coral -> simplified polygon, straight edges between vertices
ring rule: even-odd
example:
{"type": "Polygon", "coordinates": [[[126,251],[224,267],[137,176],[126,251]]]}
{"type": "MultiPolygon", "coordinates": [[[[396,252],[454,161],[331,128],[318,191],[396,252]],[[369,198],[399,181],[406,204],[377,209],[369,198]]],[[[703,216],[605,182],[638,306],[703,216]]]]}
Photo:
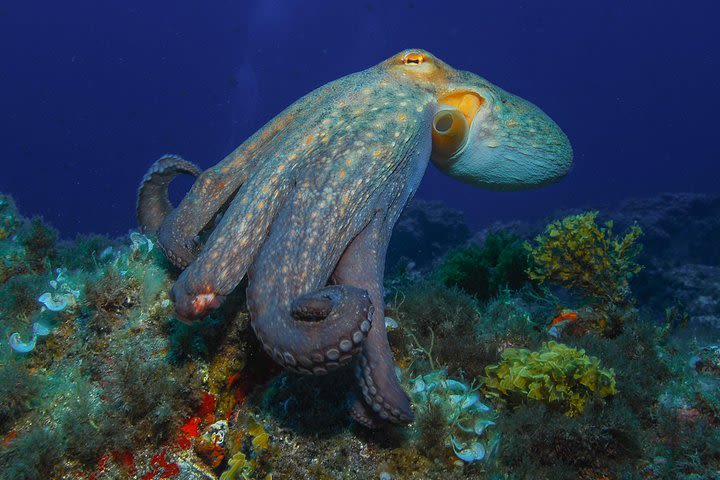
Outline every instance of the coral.
{"type": "MultiPolygon", "coordinates": [[[[716,339],[698,337],[698,344],[680,344],[700,312],[688,300],[707,302],[703,293],[678,299],[685,305],[668,311],[665,329],[641,320],[618,267],[612,294],[580,288],[581,275],[562,282],[549,276],[545,281],[567,287],[549,290],[527,281],[518,290],[509,282],[486,299],[417,272],[390,283],[386,321],[402,384],[412,398],[417,421],[407,427],[373,431],[353,426],[343,401],[354,382],[347,374],[313,378],[278,372],[254,342],[244,305],[243,288],[212,316],[190,327],[175,321],[167,293],[174,274],[151,239],[136,233],[124,240],[84,237],[51,245],[31,263],[28,248],[39,251],[47,232],[18,214],[7,197],[0,196],[0,374],[0,478],[158,478],[166,476],[209,478],[226,470],[224,478],[293,478],[492,479],[713,478],[720,466],[720,364],[716,339]],[[612,313],[622,317],[622,327],[612,335],[599,335],[583,323],[610,319],[612,313]],[[22,343],[37,336],[37,347],[29,354],[17,354],[7,344],[16,331],[22,343]],[[570,323],[560,334],[565,345],[548,342],[548,328],[570,323]],[[513,384],[502,393],[498,387],[504,379],[513,384]]],[[[636,233],[615,238],[607,225],[593,224],[597,232],[588,244],[610,245],[602,255],[625,255],[626,278],[636,273],[636,233]]],[[[503,251],[503,239],[490,239],[457,255],[456,273],[472,266],[481,250],[503,251]]],[[[691,277],[679,275],[671,289],[662,290],[666,307],[681,282],[690,286],[710,284],[716,273],[708,266],[691,277]]],[[[666,279],[678,272],[650,262],[646,252],[642,262],[660,269],[666,279]]],[[[500,260],[482,265],[488,275],[503,269],[500,260]]],[[[650,316],[641,303],[644,317],[662,319],[662,309],[650,316]]],[[[596,274],[591,267],[579,265],[575,271],[596,274]]],[[[590,259],[611,272],[614,264],[590,259]]],[[[687,247],[672,242],[673,251],[687,247]]]]}
{"type": "MultiPolygon", "coordinates": [[[[210,425],[202,435],[198,435],[195,440],[193,446],[196,453],[210,468],[215,469],[219,467],[225,457],[225,440],[227,433],[228,425],[227,421],[221,420],[210,425]]],[[[195,432],[188,432],[186,428],[184,433],[190,433],[191,437],[195,432]]]]}
{"type": "Polygon", "coordinates": [[[520,288],[528,279],[526,272],[527,266],[527,254],[523,247],[523,243],[519,237],[503,231],[488,234],[482,246],[476,243],[450,251],[435,272],[440,281],[448,286],[456,286],[482,300],[488,299],[496,295],[504,288],[514,290],[520,288]]]}
{"type": "Polygon", "coordinates": [[[599,359],[586,355],[584,351],[551,341],[545,344],[537,352],[524,349],[509,348],[502,351],[500,364],[486,367],[486,377],[483,378],[485,391],[491,396],[515,399],[524,398],[541,401],[550,405],[562,408],[568,416],[580,415],[588,401],[595,397],[604,398],[617,392],[614,371],[601,368],[599,359]]]}
{"type": "Polygon", "coordinates": [[[554,283],[571,288],[583,294],[610,302],[618,303],[627,298],[629,294],[628,280],[643,268],[634,261],[641,248],[636,242],[642,234],[641,228],[634,224],[622,238],[613,236],[613,222],[608,220],[602,227],[596,224],[597,211],[565,217],[548,225],[543,233],[535,238],[535,245],[526,242],[526,248],[530,254],[532,261],[527,273],[532,281],[554,283]]]}

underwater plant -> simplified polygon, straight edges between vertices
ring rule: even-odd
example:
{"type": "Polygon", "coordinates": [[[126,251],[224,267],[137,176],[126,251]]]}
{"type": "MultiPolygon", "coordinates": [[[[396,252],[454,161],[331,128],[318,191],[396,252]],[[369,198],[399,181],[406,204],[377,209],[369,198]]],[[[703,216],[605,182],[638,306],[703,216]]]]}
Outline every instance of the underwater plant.
{"type": "Polygon", "coordinates": [[[266,468],[265,464],[266,456],[270,447],[270,438],[262,423],[255,418],[251,413],[246,419],[243,431],[245,437],[252,440],[248,442],[243,442],[242,449],[238,449],[228,461],[228,467],[221,475],[219,480],[244,480],[259,479],[272,480],[272,473],[265,473],[266,468]]]}
{"type": "Polygon", "coordinates": [[[533,261],[527,271],[529,278],[540,283],[549,282],[568,287],[588,296],[600,298],[610,302],[619,302],[627,298],[629,294],[628,280],[643,268],[634,261],[642,246],[636,243],[643,231],[638,225],[634,225],[621,237],[613,237],[613,221],[608,221],[602,227],[596,224],[597,211],[569,216],[549,224],[543,233],[535,238],[535,245],[526,242],[526,247],[533,261]]]}
{"type": "Polygon", "coordinates": [[[418,410],[416,425],[418,447],[431,459],[436,458],[447,460],[448,454],[452,453],[457,460],[466,463],[486,461],[495,453],[500,438],[492,433],[496,416],[487,405],[483,403],[478,390],[458,380],[448,378],[446,370],[435,370],[410,380],[410,395],[418,410]]]}
{"type": "Polygon", "coordinates": [[[500,364],[485,367],[486,377],[482,378],[484,390],[489,396],[515,401],[521,401],[527,398],[561,408],[565,414],[572,417],[580,414],[589,400],[593,398],[604,398],[616,393],[616,381],[614,371],[601,368],[599,359],[587,355],[584,350],[579,350],[560,343],[549,341],[536,351],[524,349],[509,348],[502,351],[500,364]]]}
{"type": "Polygon", "coordinates": [[[7,426],[31,409],[31,402],[39,392],[40,382],[38,377],[29,373],[27,366],[22,360],[16,358],[3,347],[0,359],[0,433],[5,432],[7,426]]]}
{"type": "Polygon", "coordinates": [[[18,243],[6,240],[0,240],[0,284],[4,283],[15,276],[28,272],[28,264],[24,261],[25,257],[25,251],[18,243]]]}
{"type": "Polygon", "coordinates": [[[14,233],[19,224],[16,206],[15,205],[11,197],[6,195],[0,194],[0,240],[6,239],[14,233]]]}
{"type": "Polygon", "coordinates": [[[47,286],[47,281],[45,277],[28,274],[15,275],[0,286],[0,311],[7,317],[29,317],[37,310],[38,304],[38,299],[45,290],[47,286]]]}
{"type": "Polygon", "coordinates": [[[14,203],[11,197],[0,194],[0,285],[17,274],[25,273],[28,269],[28,265],[25,261],[25,250],[15,239],[16,233],[22,224],[22,220],[18,213],[14,203]]]}
{"type": "Polygon", "coordinates": [[[123,245],[120,239],[112,239],[106,236],[95,234],[81,234],[70,240],[62,240],[57,243],[57,251],[58,263],[62,265],[69,270],[84,270],[88,271],[93,270],[111,258],[113,253],[123,245]]]}
{"type": "Polygon", "coordinates": [[[602,359],[604,366],[614,371],[618,393],[614,401],[620,396],[642,421],[649,422],[654,414],[652,407],[671,376],[668,364],[668,355],[658,345],[658,328],[652,323],[634,319],[625,324],[622,332],[617,337],[609,338],[598,335],[588,335],[574,339],[577,347],[585,350],[588,354],[602,359]]]}
{"type": "Polygon", "coordinates": [[[479,320],[478,304],[475,297],[457,287],[448,287],[435,280],[423,279],[395,286],[394,297],[389,303],[386,312],[401,328],[393,329],[389,334],[400,356],[417,364],[421,371],[435,370],[434,362],[446,368],[452,373],[471,370],[469,374],[482,373],[471,368],[479,362],[473,361],[480,353],[471,340],[475,333],[475,326],[479,320]],[[424,352],[419,356],[411,354],[424,352]]]}
{"type": "Polygon", "coordinates": [[[483,244],[475,243],[449,251],[434,273],[444,285],[458,287],[482,300],[486,300],[496,295],[504,288],[516,290],[529,280],[526,272],[528,265],[527,254],[523,247],[523,241],[516,235],[503,231],[495,232],[488,234],[483,244]]]}
{"type": "Polygon", "coordinates": [[[168,319],[167,323],[169,348],[167,358],[174,363],[180,363],[191,358],[202,358],[207,360],[225,337],[229,326],[226,318],[216,315],[212,315],[200,321],[190,324],[181,323],[174,319],[168,319]]]}
{"type": "Polygon", "coordinates": [[[520,347],[534,349],[538,347],[547,337],[542,325],[542,321],[553,307],[546,303],[534,304],[536,297],[531,286],[527,286],[517,292],[504,291],[494,298],[480,307],[479,320],[474,326],[476,342],[476,348],[481,348],[486,352],[484,366],[499,361],[500,352],[508,347],[520,347]]]}
{"type": "Polygon", "coordinates": [[[48,263],[55,257],[56,253],[55,245],[58,238],[58,232],[43,222],[40,218],[36,217],[31,220],[28,225],[22,228],[19,232],[19,242],[25,250],[26,254],[26,260],[33,271],[41,272],[47,269],[48,263]]]}
{"type": "Polygon", "coordinates": [[[717,479],[720,466],[720,431],[715,424],[695,409],[689,409],[677,411],[661,407],[658,413],[658,434],[661,441],[654,462],[646,468],[646,473],[651,474],[656,478],[701,479],[717,479]]]}
{"type": "Polygon", "coordinates": [[[63,453],[63,438],[58,432],[42,425],[34,425],[25,433],[17,437],[0,451],[0,472],[3,478],[15,480],[42,480],[53,477],[53,472],[57,465],[61,463],[63,453]]]}
{"type": "Polygon", "coordinates": [[[95,333],[108,333],[112,328],[112,323],[122,318],[122,314],[138,302],[140,286],[138,278],[121,274],[113,265],[100,270],[85,286],[85,299],[91,308],[88,324],[95,333]]]}
{"type": "Polygon", "coordinates": [[[642,247],[636,242],[642,234],[642,229],[637,225],[632,225],[622,237],[613,236],[613,221],[608,221],[602,227],[596,223],[597,210],[576,215],[572,215],[550,223],[542,234],[536,237],[533,245],[528,241],[525,245],[531,260],[527,273],[530,279],[541,284],[550,283],[564,287],[590,298],[596,305],[598,310],[603,313],[596,327],[600,330],[613,334],[619,330],[623,322],[624,310],[634,303],[630,293],[629,280],[643,268],[635,260],[642,247]]]}
{"type": "Polygon", "coordinates": [[[107,415],[118,417],[124,422],[132,426],[131,442],[136,443],[147,431],[158,444],[167,438],[197,403],[199,394],[197,373],[186,369],[176,369],[160,354],[166,346],[163,342],[146,339],[142,341],[126,338],[122,349],[116,351],[111,363],[104,373],[103,384],[103,393],[110,407],[107,415]]]}
{"type": "Polygon", "coordinates": [[[608,479],[642,479],[636,472],[636,463],[643,453],[643,442],[647,441],[643,435],[641,425],[623,402],[614,402],[612,408],[594,402],[588,405],[581,415],[570,417],[543,403],[535,402],[503,413],[496,428],[502,439],[502,445],[498,452],[497,462],[489,466],[500,475],[487,478],[506,478],[528,480],[575,480],[583,478],[608,479]]]}

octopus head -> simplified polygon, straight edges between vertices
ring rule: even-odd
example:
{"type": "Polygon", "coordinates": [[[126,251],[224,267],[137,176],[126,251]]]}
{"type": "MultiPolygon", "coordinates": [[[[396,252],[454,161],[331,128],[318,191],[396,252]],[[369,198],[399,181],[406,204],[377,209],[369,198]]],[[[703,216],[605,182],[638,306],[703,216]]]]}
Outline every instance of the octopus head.
{"type": "Polygon", "coordinates": [[[478,186],[495,190],[520,190],[554,183],[566,175],[572,163],[572,151],[569,141],[558,125],[536,106],[499,88],[475,74],[454,69],[427,52],[420,50],[408,50],[386,61],[383,65],[395,75],[431,94],[433,99],[432,137],[433,141],[431,160],[443,172],[462,181],[478,186]]]}

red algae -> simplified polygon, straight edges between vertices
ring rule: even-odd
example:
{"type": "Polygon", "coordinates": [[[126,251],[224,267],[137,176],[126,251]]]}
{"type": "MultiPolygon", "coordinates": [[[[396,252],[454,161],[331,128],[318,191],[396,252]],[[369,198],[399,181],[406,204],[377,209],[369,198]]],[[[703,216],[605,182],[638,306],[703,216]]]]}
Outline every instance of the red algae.
{"type": "Polygon", "coordinates": [[[185,433],[188,438],[194,438],[200,435],[199,425],[200,425],[202,419],[199,417],[192,417],[187,420],[185,424],[180,428],[181,432],[185,433]]]}

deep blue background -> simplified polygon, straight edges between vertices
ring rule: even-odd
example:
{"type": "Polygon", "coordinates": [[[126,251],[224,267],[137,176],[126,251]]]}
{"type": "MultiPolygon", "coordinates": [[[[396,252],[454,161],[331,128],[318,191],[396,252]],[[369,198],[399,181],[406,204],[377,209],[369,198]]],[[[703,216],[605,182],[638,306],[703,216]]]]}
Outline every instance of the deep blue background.
{"type": "Polygon", "coordinates": [[[557,207],[615,200],[665,191],[720,191],[720,79],[720,42],[717,25],[720,1],[668,1],[594,2],[562,1],[380,2],[249,1],[173,2],[72,0],[4,3],[0,8],[0,164],[0,191],[12,193],[24,213],[42,215],[67,236],[90,231],[120,234],[135,226],[134,209],[137,184],[148,166],[162,153],[178,153],[204,167],[212,165],[280,110],[309,91],[340,76],[368,67],[407,47],[425,48],[455,67],[476,72],[505,89],[537,103],[562,126],[574,145],[576,165],[564,182],[546,189],[521,193],[484,192],[455,182],[430,167],[418,194],[421,198],[440,199],[463,210],[475,227],[495,220],[546,215],[557,207]]]}

